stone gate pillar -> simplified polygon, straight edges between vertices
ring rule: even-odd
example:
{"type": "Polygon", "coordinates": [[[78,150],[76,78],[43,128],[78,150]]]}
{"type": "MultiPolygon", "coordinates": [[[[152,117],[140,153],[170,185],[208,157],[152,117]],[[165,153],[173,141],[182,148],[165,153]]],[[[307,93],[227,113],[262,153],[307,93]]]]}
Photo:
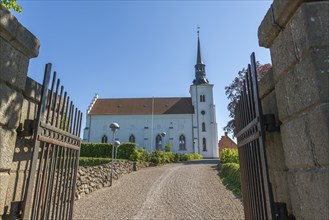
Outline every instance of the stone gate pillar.
{"type": "Polygon", "coordinates": [[[19,119],[21,112],[23,97],[22,93],[25,87],[26,82],[29,59],[38,56],[39,50],[39,43],[38,39],[19,23],[15,17],[5,8],[0,3],[0,219],[4,212],[4,206],[6,198],[10,172],[12,163],[16,140],[16,130],[19,124],[19,119]]]}
{"type": "MultiPolygon", "coordinates": [[[[292,214],[298,219],[329,219],[329,213],[329,93],[329,1],[313,1],[293,0],[289,1],[279,0],[274,0],[258,30],[259,45],[270,49],[273,68],[273,79],[275,102],[280,122],[282,147],[275,149],[277,157],[282,157],[286,171],[286,179],[283,184],[274,186],[273,190],[285,188],[288,194],[292,214]]],[[[274,178],[270,173],[270,179],[274,178]]]]}

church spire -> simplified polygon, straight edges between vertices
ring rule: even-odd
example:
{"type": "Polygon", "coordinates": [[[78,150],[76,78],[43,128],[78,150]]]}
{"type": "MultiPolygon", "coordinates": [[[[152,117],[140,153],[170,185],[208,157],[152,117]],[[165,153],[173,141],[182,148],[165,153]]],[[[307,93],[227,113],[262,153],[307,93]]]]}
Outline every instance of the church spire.
{"type": "Polygon", "coordinates": [[[193,85],[208,84],[209,82],[206,77],[205,70],[205,65],[202,60],[201,48],[200,43],[200,33],[199,31],[200,27],[198,27],[198,31],[197,32],[198,36],[198,40],[197,57],[197,62],[195,66],[195,78],[193,81],[193,85]]]}
{"type": "MultiPolygon", "coordinates": [[[[197,64],[203,64],[201,51],[200,42],[199,33],[199,29],[198,31],[197,30],[198,37],[198,41],[197,56],[197,64]]],[[[198,30],[199,28],[198,26],[198,30]]]]}

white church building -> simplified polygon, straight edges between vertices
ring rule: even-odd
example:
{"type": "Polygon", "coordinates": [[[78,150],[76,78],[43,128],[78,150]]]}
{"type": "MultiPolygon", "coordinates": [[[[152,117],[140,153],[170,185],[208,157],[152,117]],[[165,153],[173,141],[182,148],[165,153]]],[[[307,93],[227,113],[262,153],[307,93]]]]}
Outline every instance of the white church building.
{"type": "Polygon", "coordinates": [[[112,132],[108,125],[114,122],[119,124],[120,128],[116,133],[116,138],[122,142],[135,142],[138,147],[145,147],[148,152],[157,149],[162,150],[167,143],[172,144],[172,152],[177,153],[197,153],[202,154],[204,158],[219,158],[218,145],[218,138],[215,107],[213,99],[213,84],[210,84],[205,73],[205,65],[202,60],[199,34],[198,36],[197,61],[195,68],[195,78],[190,88],[190,97],[150,98],[100,98],[96,95],[87,111],[86,122],[83,135],[83,142],[110,142],[112,139],[112,132]]]}

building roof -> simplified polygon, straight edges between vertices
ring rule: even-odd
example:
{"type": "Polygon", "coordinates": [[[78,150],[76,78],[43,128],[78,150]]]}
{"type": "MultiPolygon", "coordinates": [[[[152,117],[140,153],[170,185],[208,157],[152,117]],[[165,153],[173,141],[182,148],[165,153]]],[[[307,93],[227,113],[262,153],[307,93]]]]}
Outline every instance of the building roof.
{"type": "Polygon", "coordinates": [[[194,109],[192,105],[192,100],[188,97],[180,97],[176,98],[128,98],[106,99],[97,99],[91,108],[88,114],[93,115],[133,115],[156,114],[194,114],[194,109]]]}

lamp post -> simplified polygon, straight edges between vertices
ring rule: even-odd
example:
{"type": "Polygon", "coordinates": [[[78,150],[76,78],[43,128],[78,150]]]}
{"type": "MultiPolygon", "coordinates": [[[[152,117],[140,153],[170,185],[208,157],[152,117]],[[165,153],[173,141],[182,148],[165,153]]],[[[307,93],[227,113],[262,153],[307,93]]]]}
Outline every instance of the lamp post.
{"type": "Polygon", "coordinates": [[[164,147],[165,145],[165,140],[166,132],[162,132],[161,135],[163,140],[162,143],[163,151],[165,151],[164,147]]]}
{"type": "Polygon", "coordinates": [[[121,144],[120,141],[116,140],[114,143],[115,151],[115,158],[114,156],[115,162],[117,157],[117,152],[120,145],[121,144]]]}
{"type": "Polygon", "coordinates": [[[110,178],[110,186],[112,186],[113,175],[114,159],[114,154],[115,138],[115,134],[118,129],[119,131],[120,126],[116,123],[112,123],[110,126],[111,129],[113,133],[112,140],[112,159],[111,163],[110,178]]]}
{"type": "Polygon", "coordinates": [[[165,163],[165,138],[166,134],[167,133],[163,132],[161,134],[163,140],[162,141],[163,156],[163,163],[165,163]]]}

